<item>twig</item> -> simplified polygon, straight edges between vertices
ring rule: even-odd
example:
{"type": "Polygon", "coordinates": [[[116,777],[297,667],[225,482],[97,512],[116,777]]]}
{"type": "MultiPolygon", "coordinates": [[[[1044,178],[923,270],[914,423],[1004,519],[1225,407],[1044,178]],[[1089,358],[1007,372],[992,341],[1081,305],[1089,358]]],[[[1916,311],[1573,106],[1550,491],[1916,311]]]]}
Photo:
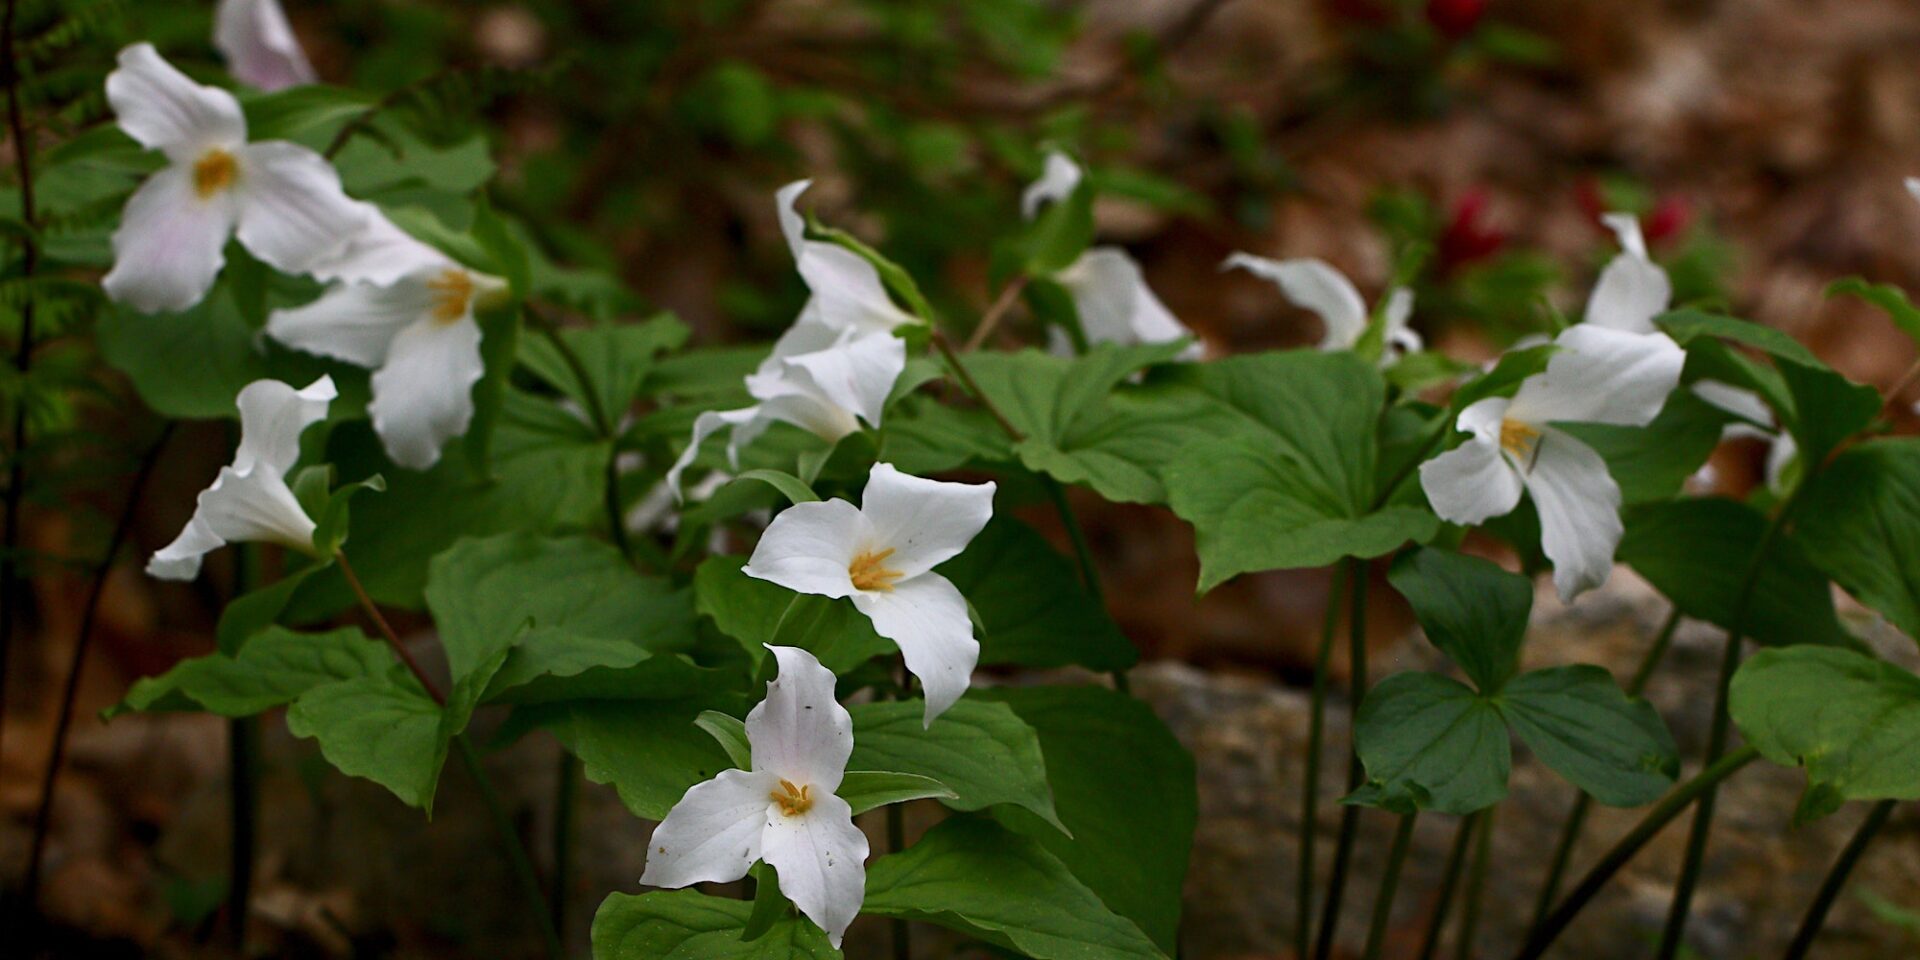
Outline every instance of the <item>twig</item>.
{"type": "Polygon", "coordinates": [[[1888,799],[1875,804],[1829,871],[1782,960],[1804,960],[1825,922],[1828,913],[1851,872],[1871,842],[1888,820],[1898,801],[1888,799]]]}
{"type": "MultiPolygon", "coordinates": [[[[20,333],[14,356],[15,370],[23,392],[14,402],[7,486],[4,503],[4,555],[0,555],[0,720],[4,719],[8,668],[16,619],[20,612],[22,578],[20,571],[20,504],[24,493],[27,396],[24,392],[32,360],[35,297],[29,286],[20,306],[20,333]]],[[[23,240],[22,279],[31,279],[38,266],[37,216],[32,169],[32,149],[19,96],[19,57],[16,42],[17,0],[7,0],[4,21],[0,26],[0,50],[6,57],[0,69],[4,74],[7,91],[9,128],[19,172],[21,219],[29,235],[23,240]]]]}
{"type": "Polygon", "coordinates": [[[1011,309],[1028,283],[1028,278],[1022,274],[1007,284],[985,313],[961,349],[961,353],[970,353],[979,349],[989,338],[1002,319],[1011,309]]]}
{"type": "MultiPolygon", "coordinates": [[[[1349,564],[1349,640],[1351,685],[1350,706],[1350,745],[1347,787],[1349,794],[1360,786],[1364,775],[1363,766],[1357,753],[1357,720],[1367,686],[1367,652],[1365,642],[1365,627],[1367,571],[1363,560],[1350,559],[1349,564]]],[[[1357,835],[1360,807],[1348,804],[1343,810],[1326,900],[1323,905],[1314,956],[1319,960],[1330,957],[1335,938],[1352,852],[1357,835]]]]}
{"type": "Polygon", "coordinates": [[[1318,831],[1318,801],[1319,779],[1323,753],[1326,701],[1331,660],[1340,608],[1349,567],[1343,564],[1336,569],[1329,588],[1320,644],[1316,658],[1312,685],[1305,775],[1303,781],[1295,919],[1295,955],[1302,960],[1308,956],[1312,941],[1312,914],[1315,849],[1318,831]]]}
{"type": "Polygon", "coordinates": [[[1439,892],[1419,956],[1419,960],[1431,960],[1436,956],[1459,882],[1465,866],[1468,850],[1484,811],[1476,811],[1461,818],[1456,830],[1455,840],[1444,868],[1439,892]]]}
{"type": "Polygon", "coordinates": [[[1455,960],[1472,960],[1491,857],[1498,810],[1497,806],[1481,812],[1472,865],[1463,902],[1461,925],[1456,934],[1455,960]]]}
{"type": "Polygon", "coordinates": [[[1391,915],[1391,910],[1401,873],[1409,851],[1417,814],[1416,810],[1402,815],[1391,846],[1386,868],[1377,894],[1368,935],[1363,952],[1363,960],[1379,960],[1391,915]]]}
{"type": "Polygon", "coordinates": [[[934,328],[931,336],[932,344],[941,355],[955,375],[1015,444],[1026,438],[994,404],[967,369],[943,331],[934,328]]]}

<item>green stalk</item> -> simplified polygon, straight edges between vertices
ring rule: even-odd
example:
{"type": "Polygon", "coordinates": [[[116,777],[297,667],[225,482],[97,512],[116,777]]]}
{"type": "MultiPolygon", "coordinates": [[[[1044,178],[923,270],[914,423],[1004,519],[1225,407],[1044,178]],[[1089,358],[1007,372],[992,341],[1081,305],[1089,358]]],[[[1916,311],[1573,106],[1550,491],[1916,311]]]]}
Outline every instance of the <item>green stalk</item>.
{"type": "MultiPolygon", "coordinates": [[[[891,944],[893,960],[912,960],[911,935],[908,921],[904,918],[896,917],[890,921],[891,944]]],[[[890,852],[897,853],[905,850],[903,804],[896,803],[886,806],[886,826],[890,852]]]]}
{"type": "Polygon", "coordinates": [[[1363,952],[1363,960],[1380,960],[1386,932],[1390,922],[1392,906],[1401,874],[1410,849],[1412,837],[1417,818],[1417,810],[1402,815],[1392,843],[1386,868],[1377,894],[1368,935],[1363,952]]]}
{"type": "Polygon", "coordinates": [[[1468,850],[1482,814],[1479,810],[1461,818],[1456,830],[1455,840],[1444,868],[1440,889],[1418,960],[1431,960],[1437,953],[1461,874],[1464,868],[1468,850]]]}
{"type": "MultiPolygon", "coordinates": [[[[1557,898],[1572,853],[1591,809],[1592,797],[1584,792],[1578,791],[1555,849],[1546,879],[1541,888],[1529,929],[1538,927],[1557,898]]],[[[1681,619],[1681,611],[1676,607],[1670,614],[1637,668],[1626,688],[1628,696],[1637,696],[1643,692],[1647,683],[1669,648],[1681,619]]]]}
{"type": "Polygon", "coordinates": [[[1295,926],[1295,955],[1306,959],[1311,945],[1313,888],[1315,879],[1314,860],[1317,832],[1318,785],[1323,751],[1326,701],[1332,652],[1348,566],[1342,565],[1336,568],[1329,590],[1319,649],[1316,658],[1312,685],[1306,765],[1303,781],[1302,812],[1300,824],[1295,926]]]}
{"type": "Polygon", "coordinates": [[[1457,934],[1454,960],[1472,960],[1483,898],[1490,862],[1493,836],[1495,831],[1497,807],[1483,811],[1475,845],[1475,851],[1464,902],[1461,926],[1457,934]]]}
{"type": "MultiPolygon", "coordinates": [[[[1352,744],[1356,743],[1357,719],[1367,687],[1367,652],[1365,644],[1365,624],[1367,581],[1364,561],[1352,558],[1349,562],[1349,643],[1351,680],[1350,713],[1350,743],[1347,785],[1348,794],[1358,788],[1364,777],[1363,766],[1352,744]]],[[[1333,947],[1353,849],[1357,835],[1360,807],[1348,804],[1343,810],[1329,882],[1328,894],[1323,906],[1314,956],[1318,960],[1328,960],[1333,947]]]]}
{"type": "Polygon", "coordinates": [[[550,895],[550,911],[553,924],[564,948],[567,929],[567,898],[571,891],[575,817],[578,788],[582,773],[580,760],[563,746],[556,776],[556,805],[552,829],[554,875],[550,895]]]}
{"type": "MultiPolygon", "coordinates": [[[[1105,607],[1104,592],[1088,541],[1062,485],[1050,476],[1042,475],[1041,480],[1072,544],[1082,580],[1089,595],[1098,606],[1105,607]]],[[[1131,693],[1127,669],[1120,668],[1111,671],[1110,675],[1116,689],[1122,693],[1131,693]]]]}
{"type": "Polygon", "coordinates": [[[1897,802],[1890,799],[1875,804],[1829,871],[1813,901],[1810,905],[1794,938],[1783,956],[1783,960],[1804,960],[1823,926],[1829,911],[1852,871],[1871,842],[1888,820],[1897,802]]]}
{"type": "Polygon", "coordinates": [[[1699,798],[1713,791],[1721,782],[1758,757],[1758,751],[1751,746],[1744,746],[1727,754],[1683,785],[1672,791],[1645,815],[1640,823],[1610,849],[1537,929],[1532,932],[1514,960],[1538,960],[1584,907],[1632,857],[1666,826],[1699,798]]]}

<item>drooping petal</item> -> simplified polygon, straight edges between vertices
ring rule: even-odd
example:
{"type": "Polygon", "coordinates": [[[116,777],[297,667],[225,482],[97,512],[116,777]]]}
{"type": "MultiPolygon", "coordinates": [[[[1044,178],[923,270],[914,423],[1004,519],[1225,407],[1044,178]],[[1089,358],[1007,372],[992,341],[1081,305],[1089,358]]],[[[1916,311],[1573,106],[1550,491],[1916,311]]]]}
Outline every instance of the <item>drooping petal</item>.
{"type": "Polygon", "coordinates": [[[768,683],[765,698],[748,713],[745,723],[754,768],[797,785],[809,785],[816,796],[838,790],[854,742],[850,713],[838,703],[835,693],[836,676],[807,651],[798,648],[768,645],[779,667],[775,679],[768,683]]]}
{"type": "Polygon", "coordinates": [[[1728,424],[1722,435],[1759,438],[1770,438],[1775,424],[1773,412],[1766,402],[1754,391],[1711,380],[1700,380],[1690,385],[1690,391],[1702,400],[1715,407],[1740,418],[1742,422],[1728,424]]]}
{"type": "Polygon", "coordinates": [[[871,526],[858,509],[841,499],[796,504],[774,516],[742,572],[798,592],[837,598],[854,594],[849,568],[856,555],[872,538],[871,526]]]}
{"type": "Polygon", "coordinates": [[[776,196],[782,228],[796,262],[796,268],[812,292],[814,302],[809,308],[818,310],[821,321],[835,330],[853,330],[859,335],[889,332],[900,326],[919,322],[916,318],[894,305],[874,266],[854,252],[836,244],[805,239],[804,222],[793,205],[811,182],[800,180],[781,189],[776,196]]]}
{"type": "MultiPolygon", "coordinates": [[[[760,417],[755,421],[762,429],[773,422],[785,422],[805,430],[831,443],[859,431],[859,423],[854,413],[826,399],[812,384],[793,380],[779,380],[770,385],[761,384],[766,399],[759,405],[760,417]]],[[[754,424],[748,424],[736,429],[729,457],[736,457],[736,448],[750,442],[746,435],[754,424]]]]}
{"type": "Polygon", "coordinates": [[[1275,284],[1289,301],[1320,316],[1326,328],[1320,344],[1320,349],[1347,349],[1357,342],[1369,321],[1365,302],[1350,280],[1337,269],[1319,258],[1302,258],[1279,261],[1236,252],[1223,263],[1223,269],[1241,268],[1275,284]]]}
{"type": "Polygon", "coordinates": [[[101,283],[109,297],[144,312],[179,311],[194,306],[205,296],[224,264],[223,249],[233,229],[237,210],[228,190],[203,199],[195,189],[192,169],[173,165],[155,173],[135,191],[124,208],[120,224],[112,236],[116,262],[101,283]]]}
{"type": "Polygon", "coordinates": [[[290,347],[372,369],[385,364],[390,348],[400,332],[430,313],[434,294],[421,280],[409,279],[384,287],[368,283],[337,283],[328,287],[319,298],[303,306],[273,310],[267,318],[267,335],[290,347]]]}
{"type": "Polygon", "coordinates": [[[339,175],[323,157],[307,147],[284,141],[267,141],[248,145],[240,150],[241,178],[235,188],[240,196],[237,236],[241,243],[260,260],[285,273],[304,273],[340,254],[367,223],[368,207],[351,199],[344,192],[339,175]]]}
{"type": "Polygon", "coordinates": [[[330,402],[338,395],[330,376],[323,376],[300,391],[278,380],[260,380],[249,384],[240,391],[237,400],[241,423],[240,440],[233,465],[235,471],[246,474],[261,466],[284,478],[299,456],[299,437],[309,425],[325,419],[330,402]]]}
{"type": "Polygon", "coordinates": [[[992,482],[974,484],[930,480],[903,473],[889,463],[874,463],[862,497],[861,513],[871,525],[876,547],[893,550],[885,565],[908,579],[914,577],[959,554],[991,518],[996,485],[992,482]]]}
{"type": "Polygon", "coordinates": [[[466,433],[474,411],[471,390],[484,374],[480,328],[470,315],[448,323],[428,314],[402,330],[393,339],[384,363],[371,377],[372,400],[366,409],[389,457],[401,466],[423,471],[435,464],[447,439],[466,433]]]}
{"type": "Polygon", "coordinates": [[[896,641],[908,670],[920,680],[926,703],[923,722],[927,727],[966,692],[979,656],[979,644],[974,635],[965,598],[951,582],[937,573],[930,572],[899,581],[889,591],[862,591],[853,595],[855,606],[872,619],[876,633],[896,641]]]}
{"type": "MultiPolygon", "coordinates": [[[[1118,247],[1098,247],[1088,250],[1075,263],[1055,274],[1053,279],[1064,287],[1073,299],[1082,330],[1089,344],[1114,343],[1127,345],[1168,342],[1192,335],[1191,331],[1178,321],[1147,285],[1139,264],[1128,254],[1118,247]]],[[[1197,342],[1181,358],[1194,360],[1200,352],[1197,342]]]]}
{"type": "Polygon", "coordinates": [[[267,92],[314,83],[317,77],[277,0],[221,0],[215,16],[214,43],[227,60],[230,73],[241,82],[267,92]]]}
{"type": "Polygon", "coordinates": [[[161,57],[151,43],[133,43],[118,54],[118,67],[106,79],[106,94],[122,130],[146,148],[163,151],[174,163],[191,165],[209,148],[234,149],[246,141],[246,123],[238,101],[227,91],[196,83],[161,57]]]}
{"type": "Polygon", "coordinates": [[[190,581],[196,578],[201,568],[204,555],[224,545],[225,541],[220,538],[196,512],[173,542],[153,554],[146,568],[146,572],[157,579],[181,581],[190,581]]]}
{"type": "Polygon", "coordinates": [[[888,333],[856,338],[849,336],[830,349],[792,356],[784,361],[794,376],[804,376],[823,398],[842,409],[854,414],[873,426],[879,426],[886,401],[905,365],[905,341],[888,333]]]}
{"type": "Polygon", "coordinates": [[[1423,337],[1408,326],[1414,304],[1414,293],[1406,287],[1396,286],[1388,291],[1382,315],[1384,326],[1384,349],[1382,357],[1383,366],[1402,355],[1420,351],[1424,345],[1423,337]]]}
{"type": "Polygon", "coordinates": [[[1082,177],[1082,170],[1071,158],[1059,151],[1050,151],[1045,158],[1042,175],[1025,189],[1022,195],[1021,206],[1023,217],[1030,220],[1036,215],[1042,204],[1061,201],[1070,196],[1077,187],[1082,177]]]}
{"type": "Polygon", "coordinates": [[[725,427],[733,427],[736,431],[760,415],[760,406],[756,406],[726,411],[706,411],[699,414],[694,423],[690,442],[666,474],[665,483],[677,500],[682,499],[681,477],[697,456],[704,441],[714,433],[725,427]]]}
{"type": "Polygon", "coordinates": [[[257,470],[243,474],[232,467],[223,467],[213,485],[198,497],[195,519],[205,523],[207,530],[225,542],[255,542],[274,543],[307,553],[313,552],[312,537],[317,525],[306,514],[281,476],[271,471],[257,470]]]}
{"type": "Polygon", "coordinates": [[[1621,494],[1599,453],[1562,431],[1548,430],[1541,437],[1525,482],[1540,517],[1542,550],[1554,563],[1554,582],[1563,601],[1570,601],[1578,594],[1605,581],[1624,527],[1619,516],[1621,494]]]}
{"type": "Polygon", "coordinates": [[[1646,335],[1656,331],[1652,319],[1668,309],[1671,299],[1671,284],[1664,270],[1649,257],[1637,220],[1629,214],[1610,213],[1601,217],[1619,238],[1623,251],[1604,268],[1590,296],[1584,318],[1584,323],[1646,335]]]}
{"type": "Polygon", "coordinates": [[[1476,437],[1421,464],[1419,471],[1422,486],[1436,514],[1449,522],[1475,526],[1489,518],[1508,514],[1518,505],[1522,492],[1522,480],[1503,455],[1497,441],[1476,437]]]}
{"type": "Polygon", "coordinates": [[[1544,371],[1524,380],[1506,415],[1529,423],[1588,422],[1642,427],[1655,418],[1678,383],[1686,353],[1665,334],[1640,334],[1583,323],[1568,328],[1554,340],[1561,349],[1550,358],[1544,371]]]}
{"type": "Polygon", "coordinates": [[[838,949],[847,928],[856,917],[864,899],[865,867],[869,849],[867,838],[852,822],[851,806],[840,797],[832,794],[816,795],[810,811],[789,817],[777,805],[767,809],[762,855],[778,874],[781,892],[806,916],[826,932],[832,945],[838,949]]]}
{"type": "Polygon", "coordinates": [[[364,225],[338,252],[310,266],[308,272],[321,281],[338,280],[384,286],[393,285],[409,275],[436,273],[457,266],[452,260],[432,247],[416,239],[396,225],[375,205],[362,202],[357,204],[365,218],[364,225]]]}
{"type": "Polygon", "coordinates": [[[818,301],[810,298],[795,322],[775,343],[773,350],[757,369],[756,374],[764,376],[778,376],[781,372],[783,359],[831,348],[847,332],[830,327],[822,317],[818,301]]]}
{"type": "Polygon", "coordinates": [[[689,789],[654,830],[647,851],[646,865],[640,883],[659,887],[676,888],[702,882],[730,882],[744,877],[753,863],[762,857],[772,792],[779,784],[771,774],[726,769],[713,778],[689,789]]]}

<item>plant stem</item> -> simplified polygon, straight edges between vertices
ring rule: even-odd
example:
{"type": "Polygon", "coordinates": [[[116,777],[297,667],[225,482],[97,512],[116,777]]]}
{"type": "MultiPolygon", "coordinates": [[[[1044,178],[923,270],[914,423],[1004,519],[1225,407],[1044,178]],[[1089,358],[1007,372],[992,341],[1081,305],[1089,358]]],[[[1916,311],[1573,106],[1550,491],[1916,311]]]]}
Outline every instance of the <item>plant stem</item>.
{"type": "MultiPolygon", "coordinates": [[[[1349,559],[1349,642],[1351,685],[1349,720],[1350,743],[1347,785],[1348,794],[1359,787],[1365,773],[1356,749],[1357,719],[1367,687],[1366,613],[1367,571],[1363,560],[1349,559]]],[[[1329,882],[1328,894],[1323,906],[1314,955],[1318,960],[1327,960],[1332,951],[1353,848],[1357,835],[1360,807],[1347,804],[1343,810],[1329,882]]]]}
{"type": "MultiPolygon", "coordinates": [[[[545,944],[547,956],[553,960],[562,960],[564,952],[533,866],[503,801],[486,775],[477,751],[463,731],[452,739],[487,808],[512,873],[545,944]]],[[[336,551],[335,560],[363,609],[390,647],[434,701],[444,707],[446,697],[406,649],[396,633],[367,593],[342,551],[336,551]]]]}
{"type": "Polygon", "coordinates": [[[550,897],[550,910],[553,923],[564,951],[567,928],[567,896],[571,893],[575,815],[581,770],[580,760],[563,747],[556,775],[556,806],[552,828],[554,873],[550,897]]]}
{"type": "MultiPolygon", "coordinates": [[[[1105,609],[1104,593],[1097,568],[1085,533],[1070,503],[1064,486],[1052,477],[1043,474],[1040,479],[1071,542],[1084,586],[1093,602],[1105,609]]],[[[1131,694],[1130,682],[1126,668],[1116,668],[1109,673],[1117,691],[1131,694]]]]}
{"type": "Polygon", "coordinates": [[[1479,810],[1461,818],[1456,830],[1455,839],[1444,868],[1440,889],[1418,960],[1431,960],[1436,956],[1460,877],[1465,866],[1468,850],[1482,814],[1479,810]]]}
{"type": "Polygon", "coordinates": [[[1474,954],[1474,947],[1492,851],[1492,841],[1496,826],[1497,807],[1481,812],[1473,860],[1464,901],[1461,926],[1456,935],[1455,960],[1471,960],[1474,954]]]}
{"type": "Polygon", "coordinates": [[[252,885],[257,832],[259,764],[259,721],[257,716],[230,718],[229,729],[231,843],[230,848],[230,882],[227,899],[230,946],[236,956],[244,956],[245,937],[252,885]]]}
{"type": "MultiPolygon", "coordinates": [[[[1591,807],[1592,797],[1583,791],[1577,793],[1553,855],[1547,876],[1540,891],[1529,929],[1538,928],[1555,901],[1573,850],[1578,840],[1591,807]]],[[[1670,614],[1642,659],[1626,688],[1628,697],[1637,696],[1643,692],[1653,673],[1669,648],[1681,619],[1681,614],[1677,606],[1670,614]]]]}
{"type": "Polygon", "coordinates": [[[1873,839],[1884,826],[1896,806],[1896,801],[1889,799],[1875,804],[1841,853],[1824,880],[1815,898],[1809,907],[1795,936],[1783,956],[1783,960],[1804,960],[1824,924],[1829,911],[1853,869],[1873,839]]]}
{"type": "Polygon", "coordinates": [[[1022,275],[1016,277],[1008,283],[983,315],[975,329],[961,348],[963,352],[972,352],[980,348],[990,336],[1004,316],[1008,313],[1028,283],[1028,277],[1022,275]]]}
{"type": "Polygon", "coordinates": [[[1377,894],[1368,935],[1363,954],[1363,960],[1379,960],[1390,921],[1393,903],[1402,870],[1410,848],[1417,815],[1416,810],[1402,815],[1393,839],[1386,868],[1377,894]]]}
{"type": "Polygon", "coordinates": [[[169,423],[145,453],[111,533],[104,554],[90,581],[61,698],[47,764],[41,781],[22,895],[28,917],[36,913],[40,876],[46,843],[50,830],[55,783],[64,763],[66,741],[71,726],[81,676],[108,578],[117,556],[130,533],[133,516],[163,448],[173,433],[174,423],[169,423]]]}
{"type": "Polygon", "coordinates": [[[1305,775],[1303,779],[1294,937],[1296,956],[1305,960],[1311,945],[1311,931],[1315,850],[1317,835],[1318,788],[1323,749],[1326,701],[1331,657],[1345,581],[1349,571],[1345,564],[1337,567],[1328,592],[1320,644],[1316,657],[1312,686],[1305,775]]]}
{"type": "MultiPolygon", "coordinates": [[[[13,361],[21,393],[15,397],[9,450],[8,479],[4,503],[4,554],[0,556],[0,720],[4,719],[8,669],[16,618],[20,615],[22,578],[20,568],[20,505],[24,494],[27,409],[26,383],[32,361],[35,297],[29,284],[20,303],[20,330],[13,361]]],[[[18,0],[7,0],[3,22],[0,26],[0,51],[7,95],[9,130],[19,173],[21,220],[30,235],[23,242],[21,278],[30,282],[38,266],[37,218],[32,167],[32,149],[19,96],[19,58],[15,43],[18,0]]]]}
{"type": "Polygon", "coordinates": [[[529,305],[525,311],[563,360],[577,384],[593,427],[609,447],[604,480],[605,485],[604,502],[611,540],[624,556],[631,556],[632,550],[619,497],[618,476],[617,425],[603,403],[579,354],[567,343],[558,326],[550,319],[529,305]]]}
{"type": "Polygon", "coordinates": [[[962,384],[975,398],[1010,438],[1017,443],[1024,439],[1023,435],[993,403],[967,369],[943,331],[934,328],[931,335],[932,344],[962,384]]]}
{"type": "MultiPolygon", "coordinates": [[[[886,806],[886,822],[889,852],[898,853],[905,849],[903,804],[896,803],[886,806]]],[[[892,955],[895,960],[911,960],[911,936],[908,920],[897,917],[890,921],[892,955]]]]}
{"type": "Polygon", "coordinates": [[[1702,795],[1709,793],[1722,781],[1757,758],[1759,752],[1751,746],[1744,746],[1726,754],[1686,783],[1672,791],[1647,813],[1637,825],[1611,848],[1538,928],[1531,933],[1525,945],[1515,956],[1515,960],[1538,960],[1583,908],[1631,858],[1667,825],[1702,795]]]}

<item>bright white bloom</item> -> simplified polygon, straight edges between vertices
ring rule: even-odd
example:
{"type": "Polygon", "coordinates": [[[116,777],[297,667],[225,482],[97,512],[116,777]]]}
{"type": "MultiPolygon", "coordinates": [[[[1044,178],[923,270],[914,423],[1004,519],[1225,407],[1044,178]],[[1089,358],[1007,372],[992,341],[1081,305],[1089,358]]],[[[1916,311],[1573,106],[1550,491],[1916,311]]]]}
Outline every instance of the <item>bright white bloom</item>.
{"type": "Polygon", "coordinates": [[[780,224],[798,270],[811,294],[794,325],[776,342],[774,352],[760,368],[760,374],[775,372],[780,359],[827,349],[851,332],[853,340],[877,334],[886,334],[921,321],[894,304],[873,264],[852,251],[835,243],[805,238],[805,222],[795,207],[797,199],[812,183],[804,179],[787,185],[775,193],[780,224]]]}
{"type": "Polygon", "coordinates": [[[470,389],[484,375],[480,330],[474,311],[499,304],[508,292],[504,280],[471,270],[408,235],[369,206],[367,229],[336,256],[313,271],[323,278],[338,278],[315,301],[300,307],[273,311],[267,322],[267,334],[291,347],[373,369],[369,415],[390,459],[402,466],[423,471],[436,463],[446,441],[467,431],[474,409],[470,389]]]}
{"type": "Polygon", "coordinates": [[[337,394],[331,378],[324,376],[301,391],[277,380],[258,380],[243,388],[236,399],[241,421],[240,441],[233,464],[222,468],[214,483],[199,495],[195,512],[179,536],[152,556],[146,571],[159,579],[190,580],[198,575],[203,555],[230,542],[273,542],[311,555],[316,524],[299,505],[285,479],[299,456],[299,437],[306,427],[325,418],[328,405],[337,394]]]}
{"type": "Polygon", "coordinates": [[[301,47],[278,0],[221,0],[216,12],[213,41],[227,61],[230,73],[242,83],[269,92],[316,82],[317,77],[301,47]]]}
{"type": "Polygon", "coordinates": [[[1523,489],[1531,494],[1540,518],[1543,551],[1555,564],[1554,582],[1566,601],[1606,579],[1623,529],[1619,515],[1621,494],[1603,459],[1590,447],[1552,424],[1574,421],[1642,427],[1654,419],[1677,384],[1685,354],[1671,339],[1579,323],[1563,332],[1545,370],[1525,380],[1513,398],[1491,397],[1463,409],[1456,427],[1473,435],[1462,445],[1420,465],[1421,483],[1436,513],[1450,522],[1471,525],[1511,512],[1519,503],[1523,489]]]}
{"type": "MultiPolygon", "coordinates": [[[[1067,291],[1074,303],[1082,331],[1088,344],[1107,343],[1131,345],[1167,342],[1194,337],[1147,285],[1141,267],[1127,252],[1116,246],[1097,246],[1086,250],[1078,260],[1050,277],[1067,291]]],[[[1027,187],[1022,196],[1022,213],[1028,219],[1035,217],[1044,203],[1065,201],[1082,180],[1082,169],[1063,153],[1049,152],[1041,178],[1027,187]]],[[[1054,330],[1049,333],[1050,347],[1056,354],[1072,354],[1072,340],[1062,331],[1054,330]]],[[[1198,359],[1203,350],[1197,339],[1178,358],[1185,360],[1198,359]]]]}
{"type": "Polygon", "coordinates": [[[248,143],[246,125],[239,103],[225,90],[196,84],[160,57],[151,44],[139,43],[120,51],[118,68],[106,78],[106,93],[124,131],[143,146],[164,152],[170,164],[150,177],[129,199],[113,239],[115,264],[102,283],[109,296],[144,311],[185,310],[201,300],[224,264],[223,247],[234,234],[250,253],[281,272],[302,274],[343,247],[366,224],[365,210],[344,194],[338,174],[317,152],[285,140],[248,143]]]}
{"type": "Polygon", "coordinates": [[[927,725],[960,698],[969,684],[979,653],[965,599],[955,586],[931,568],[959,554],[990,519],[995,485],[940,482],[907,475],[885,462],[873,466],[859,508],[842,499],[796,504],[777,515],[762,537],[743,572],[802,593],[851,598],[855,606],[872,620],[875,632],[896,642],[908,668],[920,681],[927,701],[923,721],[927,725]]]}
{"type": "Polygon", "coordinates": [[[863,902],[868,841],[853,823],[851,806],[837,794],[853,744],[851,715],[835,699],[835,676],[806,651],[792,647],[768,646],[778,664],[778,677],[768,684],[766,698],[749,713],[744,724],[751,749],[751,770],[729,769],[689,790],[654,830],[641,883],[676,888],[703,882],[732,882],[745,876],[754,862],[764,860],[776,870],[782,894],[826,932],[836,949],[863,902]]]}
{"type": "Polygon", "coordinates": [[[1603,270],[1590,294],[1583,322],[1592,325],[1642,334],[1657,332],[1652,320],[1669,308],[1672,294],[1670,281],[1664,270],[1651,259],[1637,219],[1627,213],[1607,213],[1600,218],[1616,235],[1623,250],[1603,270]]]}
{"type": "MultiPolygon", "coordinates": [[[[1222,269],[1241,268],[1276,285],[1289,301],[1320,316],[1326,328],[1318,348],[1329,351],[1351,350],[1363,336],[1369,323],[1369,311],[1359,291],[1341,271],[1319,258],[1299,258],[1279,261],[1236,252],[1223,263],[1222,269]]],[[[1384,346],[1380,362],[1384,367],[1405,353],[1421,351],[1424,340],[1407,325],[1413,308],[1413,291],[1397,286],[1389,290],[1382,311],[1384,346]]]]}

